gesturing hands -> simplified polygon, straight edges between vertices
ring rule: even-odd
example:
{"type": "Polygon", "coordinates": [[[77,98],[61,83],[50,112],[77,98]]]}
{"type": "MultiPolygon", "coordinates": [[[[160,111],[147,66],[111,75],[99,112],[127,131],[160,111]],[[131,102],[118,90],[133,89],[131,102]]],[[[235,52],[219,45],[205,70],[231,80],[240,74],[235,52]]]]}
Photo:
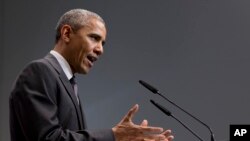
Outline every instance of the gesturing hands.
{"type": "Polygon", "coordinates": [[[137,104],[134,107],[129,110],[129,111],[120,122],[119,124],[112,128],[116,141],[172,141],[174,137],[171,134],[171,130],[167,130],[163,132],[163,128],[159,127],[152,127],[148,126],[148,122],[147,120],[143,120],[141,124],[142,125],[137,125],[132,122],[132,119],[139,108],[137,104]]]}

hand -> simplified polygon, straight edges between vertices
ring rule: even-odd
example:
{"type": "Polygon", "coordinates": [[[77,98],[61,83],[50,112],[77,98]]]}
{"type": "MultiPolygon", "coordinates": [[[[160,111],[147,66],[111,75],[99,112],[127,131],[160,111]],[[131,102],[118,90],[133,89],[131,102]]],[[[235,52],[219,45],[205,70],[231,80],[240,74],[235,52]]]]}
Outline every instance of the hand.
{"type": "MultiPolygon", "coordinates": [[[[171,135],[171,130],[167,130],[162,133],[161,134],[165,136],[166,139],[162,140],[165,141],[171,141],[175,138],[173,137],[175,136],[171,135]]],[[[141,126],[147,127],[148,125],[148,121],[147,120],[143,120],[141,124],[141,126]]],[[[149,141],[153,141],[155,140],[151,140],[149,141]]]]}
{"type": "Polygon", "coordinates": [[[112,128],[116,141],[170,141],[174,138],[173,137],[170,130],[167,130],[163,132],[163,128],[157,127],[152,127],[148,126],[148,124],[147,120],[145,120],[140,124],[142,125],[137,125],[132,122],[132,119],[139,108],[137,104],[132,108],[130,109],[128,113],[124,117],[119,124],[112,128]]]}

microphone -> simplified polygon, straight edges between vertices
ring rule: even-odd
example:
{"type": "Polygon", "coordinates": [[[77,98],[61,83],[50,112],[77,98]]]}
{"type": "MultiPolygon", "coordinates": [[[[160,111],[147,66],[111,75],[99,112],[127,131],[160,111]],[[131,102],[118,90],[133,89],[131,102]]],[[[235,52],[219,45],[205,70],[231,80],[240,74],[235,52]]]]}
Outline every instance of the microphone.
{"type": "Polygon", "coordinates": [[[155,94],[158,94],[159,92],[159,90],[158,90],[154,87],[150,85],[142,80],[139,80],[139,83],[142,85],[155,94]]]}
{"type": "Polygon", "coordinates": [[[173,118],[181,124],[195,136],[201,141],[203,141],[200,136],[199,136],[186,125],[180,120],[174,116],[171,112],[159,104],[152,100],[150,100],[151,103],[164,113],[168,116],[172,117],[173,118]]]}
{"type": "Polygon", "coordinates": [[[180,109],[182,111],[187,114],[194,119],[200,123],[208,129],[210,133],[211,137],[211,141],[215,141],[214,133],[213,132],[211,128],[206,124],[191,114],[176,104],[160,93],[158,89],[157,89],[151,85],[142,80],[139,80],[139,83],[155,94],[157,94],[162,97],[162,98],[166,100],[176,107],[180,109]]]}

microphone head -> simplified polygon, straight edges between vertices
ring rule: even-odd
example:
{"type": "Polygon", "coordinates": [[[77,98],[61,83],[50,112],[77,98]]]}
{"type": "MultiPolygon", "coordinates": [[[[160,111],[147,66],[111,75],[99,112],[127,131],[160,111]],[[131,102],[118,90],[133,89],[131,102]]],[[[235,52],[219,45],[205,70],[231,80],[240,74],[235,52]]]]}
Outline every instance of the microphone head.
{"type": "Polygon", "coordinates": [[[142,85],[155,94],[158,94],[159,89],[158,91],[155,87],[154,87],[150,85],[144,81],[143,80],[139,80],[139,83],[142,85]]]}
{"type": "Polygon", "coordinates": [[[161,105],[157,103],[151,99],[150,98],[150,102],[160,110],[164,113],[169,116],[172,116],[172,113],[167,109],[161,105]]]}

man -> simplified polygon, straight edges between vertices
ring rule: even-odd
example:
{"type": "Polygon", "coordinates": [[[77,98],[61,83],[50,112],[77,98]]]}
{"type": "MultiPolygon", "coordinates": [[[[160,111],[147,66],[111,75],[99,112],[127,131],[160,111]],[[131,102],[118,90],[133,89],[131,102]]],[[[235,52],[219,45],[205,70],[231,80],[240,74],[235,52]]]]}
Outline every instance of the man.
{"type": "Polygon", "coordinates": [[[85,123],[83,114],[78,96],[76,84],[74,81],[74,73],[87,74],[93,65],[103,53],[103,48],[106,38],[106,28],[103,19],[95,13],[81,9],[74,9],[65,13],[59,20],[56,29],[56,43],[53,50],[45,57],[39,60],[35,60],[27,65],[18,77],[12,90],[10,97],[10,120],[11,140],[14,141],[144,141],[148,140],[153,141],[169,141],[173,139],[170,129],[163,132],[161,127],[149,127],[146,119],[140,125],[136,125],[132,122],[132,118],[138,109],[138,105],[135,105],[121,121],[121,122],[111,129],[108,129],[92,131],[85,129],[85,123]]]}

